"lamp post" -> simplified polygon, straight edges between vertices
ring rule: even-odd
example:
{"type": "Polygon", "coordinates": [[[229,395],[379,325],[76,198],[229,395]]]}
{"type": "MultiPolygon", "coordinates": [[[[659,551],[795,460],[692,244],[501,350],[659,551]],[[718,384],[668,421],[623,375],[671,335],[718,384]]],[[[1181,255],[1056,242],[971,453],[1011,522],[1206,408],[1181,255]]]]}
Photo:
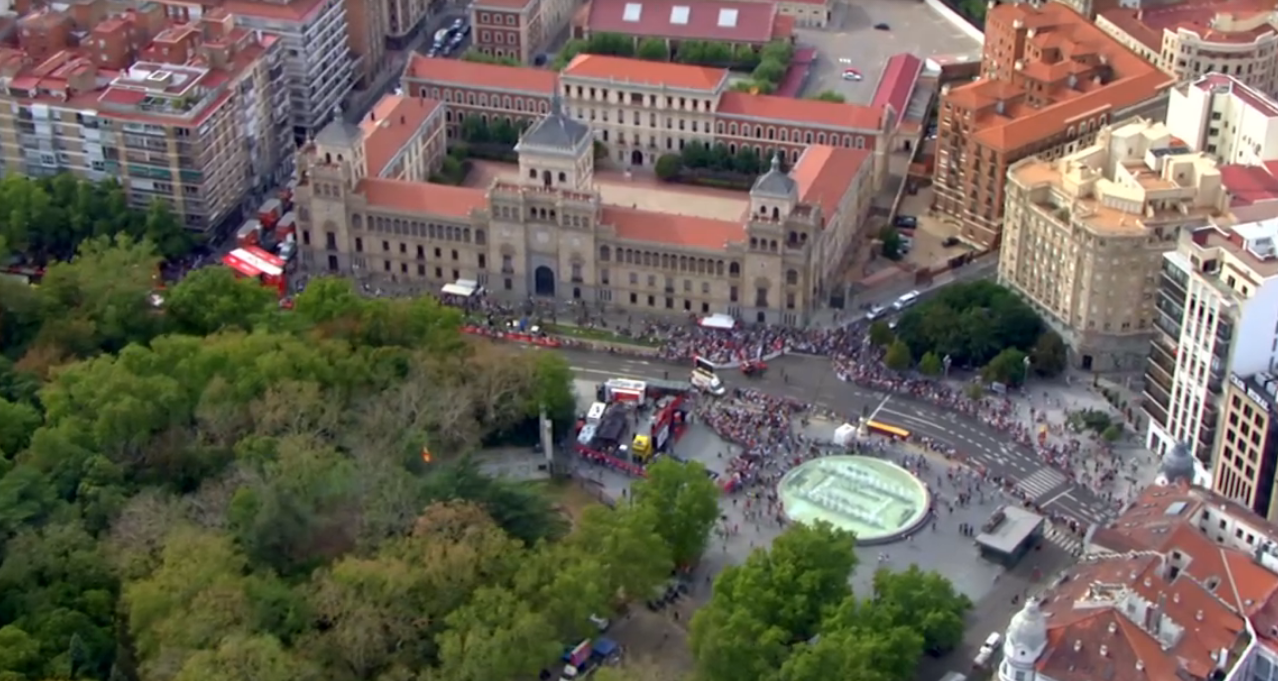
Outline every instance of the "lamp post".
{"type": "Polygon", "coordinates": [[[1028,383],[1028,376],[1030,368],[1032,361],[1030,356],[1026,355],[1023,360],[1024,372],[1023,381],[1024,385],[1028,383]]]}
{"type": "Polygon", "coordinates": [[[948,354],[943,357],[942,361],[944,370],[944,377],[948,380],[948,373],[950,369],[952,362],[952,357],[948,354]]]}

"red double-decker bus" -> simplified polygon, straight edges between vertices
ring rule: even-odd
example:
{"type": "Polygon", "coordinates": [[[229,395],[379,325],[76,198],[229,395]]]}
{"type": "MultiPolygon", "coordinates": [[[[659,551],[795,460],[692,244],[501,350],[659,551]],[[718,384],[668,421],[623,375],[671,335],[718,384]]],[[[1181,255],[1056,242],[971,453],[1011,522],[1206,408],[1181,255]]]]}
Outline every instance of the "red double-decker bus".
{"type": "Polygon", "coordinates": [[[288,280],[285,271],[285,261],[256,246],[233,250],[223,257],[223,262],[240,276],[257,280],[263,285],[276,290],[282,299],[288,292],[288,280]]]}

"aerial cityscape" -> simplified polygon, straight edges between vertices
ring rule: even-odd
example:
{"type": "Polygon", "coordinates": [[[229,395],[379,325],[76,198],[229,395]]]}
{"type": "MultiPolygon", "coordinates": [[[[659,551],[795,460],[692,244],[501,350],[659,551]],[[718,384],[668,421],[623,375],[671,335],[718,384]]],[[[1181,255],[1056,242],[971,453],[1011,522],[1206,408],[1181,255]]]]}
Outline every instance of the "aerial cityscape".
{"type": "Polygon", "coordinates": [[[17,680],[1278,680],[1278,4],[1245,0],[921,0],[10,0],[0,13],[0,315],[0,676],[17,680]]]}

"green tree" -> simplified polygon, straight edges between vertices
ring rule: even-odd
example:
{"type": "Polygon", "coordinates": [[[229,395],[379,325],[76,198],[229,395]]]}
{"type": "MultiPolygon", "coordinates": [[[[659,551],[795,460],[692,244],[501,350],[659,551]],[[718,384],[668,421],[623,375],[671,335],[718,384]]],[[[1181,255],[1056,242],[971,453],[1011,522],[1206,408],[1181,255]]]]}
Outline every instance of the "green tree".
{"type": "Polygon", "coordinates": [[[921,357],[918,367],[919,371],[923,374],[929,376],[940,376],[944,371],[944,366],[942,358],[934,351],[929,351],[921,357]]]}
{"type": "Polygon", "coordinates": [[[1040,376],[1049,377],[1058,375],[1066,369],[1068,361],[1068,349],[1060,335],[1053,331],[1049,330],[1042,333],[1036,341],[1032,351],[1033,361],[1033,371],[1040,376]]]}
{"type": "Polygon", "coordinates": [[[165,311],[174,328],[184,334],[207,335],[222,329],[234,327],[249,331],[268,314],[276,310],[278,306],[275,293],[251,280],[239,278],[228,268],[202,268],[192,272],[165,293],[165,311]]]}
{"type": "Polygon", "coordinates": [[[1123,428],[1121,424],[1116,423],[1112,423],[1101,432],[1101,435],[1104,440],[1110,443],[1116,442],[1122,438],[1123,434],[1123,428]]]}
{"type": "Polygon", "coordinates": [[[493,142],[489,128],[486,122],[477,115],[471,115],[463,117],[462,124],[461,137],[465,142],[478,144],[493,142]]]}
{"type": "Polygon", "coordinates": [[[961,366],[984,366],[1005,349],[1012,348],[1025,352],[1034,347],[1044,329],[1041,319],[1012,292],[994,282],[976,281],[956,284],[941,289],[926,301],[911,308],[899,320],[896,333],[910,348],[912,355],[918,357],[930,350],[943,357],[949,354],[955,364],[961,366]]]}
{"type": "Polygon", "coordinates": [[[446,620],[449,628],[439,636],[440,664],[438,675],[442,679],[465,680],[500,680],[533,679],[542,668],[562,654],[562,644],[554,639],[548,623],[530,604],[520,599],[511,591],[499,588],[482,588],[467,605],[449,615],[446,620]]]}
{"type": "Polygon", "coordinates": [[[465,51],[460,58],[465,61],[515,67],[519,67],[523,65],[517,59],[510,57],[489,55],[472,48],[465,51]]]}
{"type": "Polygon", "coordinates": [[[807,98],[808,99],[838,103],[845,103],[846,99],[842,94],[832,90],[824,90],[807,98]]]}
{"type": "Polygon", "coordinates": [[[757,82],[767,83],[775,85],[783,79],[787,71],[788,67],[786,63],[772,59],[764,58],[751,73],[751,78],[757,82]]]}
{"type": "Polygon", "coordinates": [[[962,642],[964,630],[964,618],[973,605],[967,596],[957,591],[949,580],[935,571],[925,571],[912,564],[907,570],[898,572],[880,568],[874,575],[872,604],[891,624],[910,627],[921,636],[926,651],[938,654],[948,652],[962,642]]]}
{"type": "Polygon", "coordinates": [[[881,245],[880,251],[884,258],[895,261],[904,257],[904,241],[899,231],[889,225],[880,231],[879,237],[881,245]]]}
{"type": "Polygon", "coordinates": [[[648,477],[632,485],[633,503],[640,509],[648,510],[655,521],[655,530],[668,546],[674,563],[679,566],[691,566],[697,563],[708,545],[710,533],[719,517],[719,500],[721,492],[716,484],[708,477],[704,466],[698,463],[682,463],[669,459],[662,459],[648,468],[648,477]]]}
{"type": "Polygon", "coordinates": [[[668,61],[670,57],[670,51],[668,46],[664,40],[657,38],[649,38],[641,41],[635,53],[636,58],[651,61],[668,61]]]}
{"type": "Polygon", "coordinates": [[[890,368],[899,371],[907,370],[913,363],[913,359],[908,346],[899,339],[895,339],[887,349],[884,359],[885,364],[890,368]]]}
{"type": "Polygon", "coordinates": [[[276,637],[269,635],[248,636],[241,634],[232,634],[222,641],[213,649],[199,651],[186,660],[175,679],[186,681],[285,680],[306,680],[315,679],[316,671],[288,650],[276,637]]]}
{"type": "Polygon", "coordinates": [[[1024,381],[1027,370],[1025,363],[1027,357],[1025,353],[1014,348],[1008,348],[1001,352],[990,361],[981,371],[982,378],[988,382],[997,382],[1009,385],[1019,385],[1024,381]]]}
{"type": "Polygon", "coordinates": [[[676,154],[663,154],[658,158],[654,168],[655,173],[658,179],[665,181],[669,181],[673,179],[678,175],[682,168],[683,162],[680,156],[676,154]]]}
{"type": "Polygon", "coordinates": [[[880,320],[871,323],[868,331],[868,335],[871,343],[877,347],[883,348],[889,346],[895,339],[895,335],[887,322],[880,320]]]}
{"type": "Polygon", "coordinates": [[[573,537],[575,545],[583,549],[585,554],[597,558],[601,563],[605,573],[612,581],[613,593],[621,593],[633,599],[648,596],[668,577],[674,566],[671,549],[661,531],[660,522],[666,519],[650,506],[635,506],[614,510],[599,505],[586,510],[573,537]]]}
{"type": "Polygon", "coordinates": [[[822,623],[820,638],[797,645],[782,667],[776,679],[795,680],[874,680],[886,681],[911,679],[924,651],[924,638],[909,625],[892,621],[893,614],[873,604],[849,597],[822,623]]]}

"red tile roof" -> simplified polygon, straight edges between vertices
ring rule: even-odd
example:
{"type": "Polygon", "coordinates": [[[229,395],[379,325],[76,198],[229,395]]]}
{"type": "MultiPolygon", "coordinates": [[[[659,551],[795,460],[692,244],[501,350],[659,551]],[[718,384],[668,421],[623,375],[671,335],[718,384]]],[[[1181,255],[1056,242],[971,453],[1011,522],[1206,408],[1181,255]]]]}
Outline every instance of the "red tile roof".
{"type": "Polygon", "coordinates": [[[802,100],[784,97],[753,94],[729,90],[721,96],[717,111],[719,115],[741,118],[781,121],[802,125],[809,125],[878,132],[884,111],[880,108],[814,100],[802,100]]]}
{"type": "Polygon", "coordinates": [[[558,77],[554,71],[524,67],[487,64],[456,59],[431,58],[415,52],[410,57],[404,72],[404,79],[408,81],[419,81],[427,83],[506,90],[512,93],[534,94],[547,97],[553,94],[557,87],[558,77]]]}
{"type": "Polygon", "coordinates": [[[915,88],[923,66],[922,60],[910,54],[902,53],[889,58],[875,91],[871,104],[875,108],[891,107],[897,121],[904,117],[905,109],[915,88]]]}
{"type": "Polygon", "coordinates": [[[1268,21],[1255,22],[1251,20],[1270,14],[1274,3],[1254,0],[1228,0],[1224,2],[1189,2],[1166,7],[1156,7],[1142,10],[1112,9],[1100,13],[1104,18],[1152,50],[1161,52],[1164,33],[1183,30],[1199,35],[1203,41],[1217,43],[1249,43],[1264,35],[1275,31],[1275,27],[1268,21]],[[1225,31],[1214,28],[1218,15],[1224,15],[1241,26],[1250,26],[1246,29],[1225,31]]]}
{"type": "Polygon", "coordinates": [[[360,125],[363,135],[367,175],[375,177],[380,175],[397,154],[443,104],[435,100],[404,96],[389,95],[382,98],[360,125]]]}
{"type": "Polygon", "coordinates": [[[472,210],[482,208],[487,204],[486,193],[482,189],[378,178],[365,178],[356,186],[356,193],[363,195],[369,205],[399,212],[416,213],[453,218],[465,218],[470,216],[472,210]]]}
{"type": "Polygon", "coordinates": [[[789,173],[798,185],[800,200],[806,203],[821,206],[823,218],[828,221],[834,217],[839,205],[858,174],[871,156],[871,150],[840,148],[823,145],[809,145],[789,173]]]}
{"type": "Polygon", "coordinates": [[[710,250],[722,250],[730,243],[744,241],[745,231],[743,223],[690,216],[639,210],[606,205],[602,210],[601,223],[614,225],[618,239],[710,250]]]}
{"type": "Polygon", "coordinates": [[[728,70],[672,63],[658,62],[602,55],[580,54],[572,60],[562,73],[563,77],[590,79],[619,84],[631,84],[710,92],[718,91],[727,82],[728,70]]]}
{"type": "Polygon", "coordinates": [[[1278,200],[1278,180],[1265,167],[1230,164],[1219,167],[1223,184],[1231,197],[1231,206],[1245,206],[1266,201],[1278,200]]]}
{"type": "Polygon", "coordinates": [[[693,3],[686,0],[591,0],[587,25],[589,31],[638,36],[645,36],[684,40],[709,40],[758,44],[767,42],[773,38],[774,25],[778,16],[778,6],[771,2],[730,2],[711,0],[699,0],[693,3]],[[672,21],[675,8],[679,8],[688,15],[680,24],[672,21]],[[720,21],[726,15],[734,15],[731,21],[720,21]],[[639,8],[635,17],[634,6],[639,8]]]}

